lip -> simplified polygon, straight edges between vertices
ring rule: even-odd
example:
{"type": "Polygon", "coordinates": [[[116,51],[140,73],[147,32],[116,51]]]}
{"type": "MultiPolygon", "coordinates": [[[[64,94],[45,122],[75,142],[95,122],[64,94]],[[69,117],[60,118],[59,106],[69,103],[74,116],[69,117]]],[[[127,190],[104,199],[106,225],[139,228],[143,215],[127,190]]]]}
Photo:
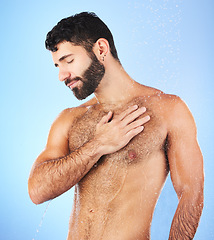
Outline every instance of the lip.
{"type": "Polygon", "coordinates": [[[77,85],[79,81],[79,80],[75,81],[72,81],[66,85],[68,86],[66,87],[70,87],[68,88],[72,89],[77,86],[77,85]]]}

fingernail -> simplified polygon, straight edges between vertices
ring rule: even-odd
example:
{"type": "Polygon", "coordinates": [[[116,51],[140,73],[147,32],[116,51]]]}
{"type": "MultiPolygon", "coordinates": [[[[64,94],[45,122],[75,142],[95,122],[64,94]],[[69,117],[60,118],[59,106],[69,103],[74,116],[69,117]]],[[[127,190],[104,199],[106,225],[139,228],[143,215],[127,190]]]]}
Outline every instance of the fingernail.
{"type": "Polygon", "coordinates": [[[145,120],[150,120],[150,116],[148,114],[145,118],[145,120]]]}

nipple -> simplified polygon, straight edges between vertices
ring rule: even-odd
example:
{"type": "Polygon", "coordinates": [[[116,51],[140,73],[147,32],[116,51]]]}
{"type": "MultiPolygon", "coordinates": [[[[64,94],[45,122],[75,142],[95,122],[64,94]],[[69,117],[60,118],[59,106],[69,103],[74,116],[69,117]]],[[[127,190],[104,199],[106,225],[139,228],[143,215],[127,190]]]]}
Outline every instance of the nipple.
{"type": "Polygon", "coordinates": [[[136,150],[131,149],[133,150],[129,150],[128,152],[128,156],[130,160],[132,160],[136,159],[137,155],[138,154],[134,151],[136,150]]]}

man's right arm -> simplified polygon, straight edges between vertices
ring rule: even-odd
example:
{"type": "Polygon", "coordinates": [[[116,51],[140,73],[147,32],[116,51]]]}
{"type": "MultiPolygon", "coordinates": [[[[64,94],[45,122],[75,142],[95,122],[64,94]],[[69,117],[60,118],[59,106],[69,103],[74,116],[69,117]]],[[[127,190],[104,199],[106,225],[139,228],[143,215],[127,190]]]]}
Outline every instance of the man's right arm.
{"type": "Polygon", "coordinates": [[[39,204],[45,201],[55,198],[68,190],[82,179],[97,161],[104,155],[112,153],[117,151],[126,145],[135,136],[143,130],[143,124],[149,120],[147,117],[136,119],[145,112],[145,109],[132,106],[117,116],[112,118],[112,113],[110,112],[105,116],[101,120],[97,125],[95,133],[92,139],[76,150],[70,153],[68,143],[68,132],[72,122],[76,115],[74,110],[65,110],[54,123],[51,128],[45,150],[39,155],[32,168],[28,182],[29,194],[32,200],[35,204],[39,204]]]}

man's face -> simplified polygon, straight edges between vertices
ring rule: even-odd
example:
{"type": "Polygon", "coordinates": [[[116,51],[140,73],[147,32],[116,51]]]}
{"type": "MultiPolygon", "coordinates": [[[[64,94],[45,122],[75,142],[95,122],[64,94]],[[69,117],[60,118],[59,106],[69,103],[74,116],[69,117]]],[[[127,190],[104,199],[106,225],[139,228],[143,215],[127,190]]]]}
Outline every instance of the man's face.
{"type": "Polygon", "coordinates": [[[93,52],[87,53],[83,47],[79,46],[75,46],[68,42],[62,42],[57,45],[58,50],[56,52],[52,52],[52,56],[56,67],[59,67],[59,77],[60,81],[64,81],[66,85],[72,90],[74,94],[79,100],[84,99],[90,95],[95,91],[103,77],[105,73],[105,69],[103,65],[99,61],[96,56],[93,52]]]}

